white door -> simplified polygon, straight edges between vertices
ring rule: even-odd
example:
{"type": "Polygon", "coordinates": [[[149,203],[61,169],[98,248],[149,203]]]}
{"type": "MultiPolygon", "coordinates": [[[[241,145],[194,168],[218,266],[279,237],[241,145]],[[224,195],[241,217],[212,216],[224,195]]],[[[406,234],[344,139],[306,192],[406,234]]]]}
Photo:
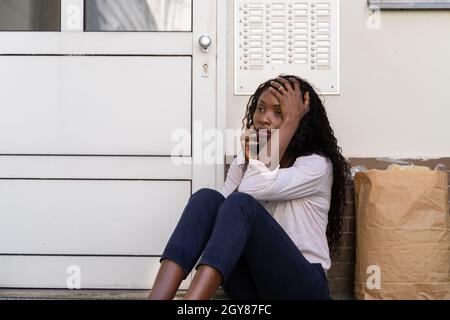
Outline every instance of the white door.
{"type": "MultiPolygon", "coordinates": [[[[149,289],[154,279],[164,246],[191,194],[201,187],[216,186],[214,165],[202,164],[201,136],[196,131],[215,127],[215,77],[216,1],[210,0],[83,0],[0,0],[0,287],[55,288],[75,287],[149,289]],[[208,35],[212,41],[207,52],[198,42],[202,35],[208,35]],[[186,139],[188,147],[180,148],[180,133],[184,131],[194,135],[186,139]],[[177,145],[175,158],[170,156],[177,145]]],[[[189,284],[190,276],[183,287],[189,284]]]]}

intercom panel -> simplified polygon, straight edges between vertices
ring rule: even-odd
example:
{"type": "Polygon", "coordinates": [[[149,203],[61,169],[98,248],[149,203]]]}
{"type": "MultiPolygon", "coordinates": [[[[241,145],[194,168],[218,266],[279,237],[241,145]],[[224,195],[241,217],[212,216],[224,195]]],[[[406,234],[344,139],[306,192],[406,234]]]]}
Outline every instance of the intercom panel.
{"type": "Polygon", "coordinates": [[[340,17],[339,10],[340,0],[281,0],[277,1],[261,0],[234,0],[234,95],[249,95],[254,93],[258,85],[279,74],[295,74],[309,81],[318,88],[321,94],[339,94],[339,25],[340,17]]]}

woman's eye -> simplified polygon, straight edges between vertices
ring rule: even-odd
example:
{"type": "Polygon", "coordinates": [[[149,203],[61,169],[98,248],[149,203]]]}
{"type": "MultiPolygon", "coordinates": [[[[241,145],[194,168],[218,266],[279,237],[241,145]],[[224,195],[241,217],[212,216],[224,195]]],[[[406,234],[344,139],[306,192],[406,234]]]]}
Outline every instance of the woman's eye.
{"type": "Polygon", "coordinates": [[[277,111],[276,110],[275,115],[280,116],[282,115],[281,111],[277,111]]]}
{"type": "Polygon", "coordinates": [[[257,108],[258,111],[263,111],[263,107],[259,106],[257,108]]]}

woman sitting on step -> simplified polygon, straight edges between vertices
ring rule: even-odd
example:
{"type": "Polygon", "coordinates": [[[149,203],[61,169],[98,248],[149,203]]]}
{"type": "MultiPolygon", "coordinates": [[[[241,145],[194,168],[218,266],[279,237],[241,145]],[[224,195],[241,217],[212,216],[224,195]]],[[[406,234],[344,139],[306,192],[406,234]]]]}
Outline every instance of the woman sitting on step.
{"type": "Polygon", "coordinates": [[[184,299],[210,299],[221,285],[230,299],[330,299],[330,294],[326,272],[331,266],[331,257],[338,253],[341,240],[342,215],[345,203],[345,185],[349,168],[335,137],[321,99],[310,84],[297,76],[281,76],[261,84],[250,98],[246,110],[244,127],[257,133],[258,149],[252,148],[252,139],[246,139],[241,154],[231,163],[222,192],[204,188],[192,194],[162,255],[160,268],[150,293],[150,299],[173,299],[181,282],[195,266],[197,272],[185,295],[184,299]]]}

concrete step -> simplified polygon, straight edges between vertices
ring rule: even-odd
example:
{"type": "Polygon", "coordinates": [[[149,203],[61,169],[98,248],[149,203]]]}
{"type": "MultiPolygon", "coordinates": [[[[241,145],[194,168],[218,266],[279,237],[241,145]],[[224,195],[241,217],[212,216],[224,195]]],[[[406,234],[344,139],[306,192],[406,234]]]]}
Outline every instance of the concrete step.
{"type": "MultiPolygon", "coordinates": [[[[0,300],[146,300],[150,290],[112,290],[84,289],[80,290],[58,289],[0,289],[0,300]]],[[[218,289],[212,300],[219,300],[228,299],[222,289],[218,289]]],[[[179,290],[174,300],[181,300],[187,290],[179,290]]]]}

